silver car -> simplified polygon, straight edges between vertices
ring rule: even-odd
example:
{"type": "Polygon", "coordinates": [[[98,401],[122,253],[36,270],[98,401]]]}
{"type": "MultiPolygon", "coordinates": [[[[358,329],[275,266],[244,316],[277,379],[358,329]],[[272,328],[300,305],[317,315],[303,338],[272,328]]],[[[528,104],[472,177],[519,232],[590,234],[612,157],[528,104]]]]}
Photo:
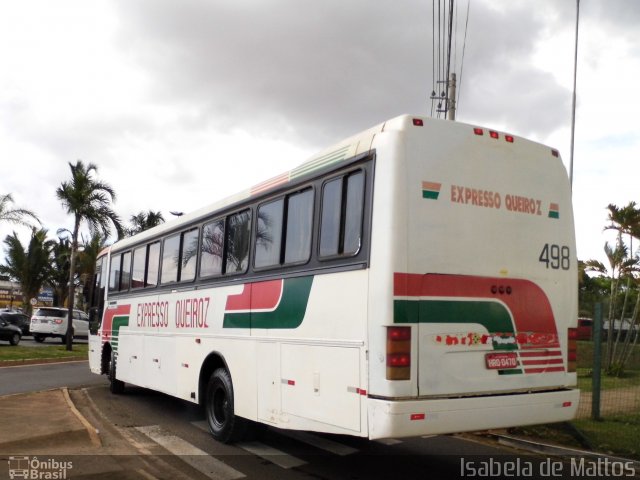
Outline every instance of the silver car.
{"type": "MultiPolygon", "coordinates": [[[[64,308],[50,307],[37,308],[31,319],[30,330],[35,341],[42,342],[48,337],[60,338],[62,343],[66,343],[66,336],[68,313],[68,309],[64,308]]],[[[88,338],[88,330],[89,318],[85,313],[79,310],[73,310],[72,338],[88,338]]]]}

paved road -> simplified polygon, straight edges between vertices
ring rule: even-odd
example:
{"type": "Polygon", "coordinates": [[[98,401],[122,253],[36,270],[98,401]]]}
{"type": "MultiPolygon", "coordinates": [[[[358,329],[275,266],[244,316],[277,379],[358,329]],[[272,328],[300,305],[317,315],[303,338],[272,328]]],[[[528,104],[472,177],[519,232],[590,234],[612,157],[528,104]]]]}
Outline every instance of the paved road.
{"type": "MultiPolygon", "coordinates": [[[[128,385],[123,395],[110,395],[107,386],[92,387],[85,390],[108,421],[122,431],[137,445],[157,459],[180,458],[185,464],[173,466],[188,478],[212,478],[223,480],[242,478],[253,479],[307,479],[344,480],[411,479],[450,480],[460,478],[462,457],[470,468],[463,476],[477,476],[471,468],[479,462],[525,462],[531,461],[534,466],[530,478],[541,478],[538,466],[543,459],[515,453],[511,450],[452,436],[441,436],[371,441],[355,437],[288,431],[266,428],[257,438],[234,445],[227,445],[216,442],[208,432],[203,412],[198,406],[160,393],[128,385]]],[[[131,455],[140,454],[132,450],[131,455]]]]}
{"type": "Polygon", "coordinates": [[[51,364],[47,364],[23,366],[0,367],[0,395],[23,393],[62,387],[73,387],[97,385],[103,385],[107,383],[106,378],[91,373],[87,361],[80,361],[51,364]]]}

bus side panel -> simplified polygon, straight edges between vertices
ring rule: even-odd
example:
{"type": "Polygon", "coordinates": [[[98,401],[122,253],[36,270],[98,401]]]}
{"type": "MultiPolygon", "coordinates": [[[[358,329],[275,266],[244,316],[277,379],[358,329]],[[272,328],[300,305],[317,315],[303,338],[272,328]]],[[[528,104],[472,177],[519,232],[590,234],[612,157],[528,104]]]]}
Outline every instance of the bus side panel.
{"type": "MultiPolygon", "coordinates": [[[[376,150],[376,171],[373,207],[370,279],[368,302],[368,327],[369,353],[368,372],[369,394],[387,397],[399,397],[414,396],[418,394],[416,382],[405,380],[387,381],[386,376],[386,351],[387,327],[392,326],[394,309],[393,296],[394,286],[393,282],[394,272],[407,270],[408,233],[406,171],[404,132],[390,131],[377,135],[373,146],[376,150]]],[[[417,378],[417,362],[411,364],[411,378],[417,378]]],[[[414,334],[412,351],[416,351],[414,334]]]]}
{"type": "Polygon", "coordinates": [[[360,426],[359,363],[359,352],[357,348],[349,348],[282,344],[282,413],[301,417],[359,432],[360,426]]]}
{"type": "Polygon", "coordinates": [[[102,351],[103,343],[100,335],[94,335],[90,334],[88,338],[89,348],[89,361],[90,371],[95,374],[102,375],[102,363],[101,365],[102,351]]]}

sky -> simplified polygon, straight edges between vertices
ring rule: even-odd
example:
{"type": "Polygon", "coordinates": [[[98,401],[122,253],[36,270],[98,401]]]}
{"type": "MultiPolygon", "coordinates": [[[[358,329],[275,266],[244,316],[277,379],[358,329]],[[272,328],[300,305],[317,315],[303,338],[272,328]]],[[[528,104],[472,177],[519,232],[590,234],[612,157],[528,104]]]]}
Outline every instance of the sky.
{"type": "MultiPolygon", "coordinates": [[[[124,220],[143,210],[161,211],[168,221],[171,211],[189,212],[284,172],[331,144],[403,113],[430,115],[433,68],[432,1],[304,0],[109,0],[26,0],[0,3],[0,193],[12,193],[16,205],[35,211],[54,239],[58,228],[72,228],[72,221],[55,197],[55,189],[70,176],[69,163],[80,159],[98,165],[98,179],[111,185],[118,194],[114,208],[124,220]]],[[[485,126],[538,141],[558,148],[568,168],[569,160],[576,1],[572,0],[470,0],[466,43],[463,36],[468,0],[457,0],[454,66],[459,75],[458,121],[485,126]]],[[[577,106],[573,187],[578,259],[604,259],[603,246],[612,236],[603,231],[609,205],[639,201],[640,130],[635,111],[640,104],[640,43],[637,38],[640,4],[637,0],[581,0],[580,5],[577,106]]],[[[15,230],[26,245],[30,230],[1,224],[0,240],[15,230]]]]}

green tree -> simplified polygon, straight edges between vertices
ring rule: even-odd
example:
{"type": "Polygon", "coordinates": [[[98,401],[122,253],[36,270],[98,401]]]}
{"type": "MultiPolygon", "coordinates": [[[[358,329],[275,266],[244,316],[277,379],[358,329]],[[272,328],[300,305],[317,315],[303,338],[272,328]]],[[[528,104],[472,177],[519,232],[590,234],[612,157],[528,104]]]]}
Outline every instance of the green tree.
{"type": "Polygon", "coordinates": [[[123,228],[119,217],[111,207],[116,197],[115,192],[111,186],[95,179],[94,175],[97,171],[97,166],[91,163],[85,165],[80,159],[75,164],[69,163],[71,174],[71,180],[62,182],[56,191],[57,197],[61,202],[67,213],[73,216],[74,222],[71,239],[71,250],[69,280],[69,292],[68,297],[69,311],[67,329],[67,350],[72,350],[72,340],[71,335],[75,288],[76,265],[78,254],[78,243],[80,228],[83,223],[87,224],[92,232],[101,232],[108,238],[114,226],[120,239],[123,235],[123,228]]]}
{"type": "Polygon", "coordinates": [[[68,294],[68,289],[71,249],[71,243],[69,239],[59,237],[58,242],[55,242],[52,249],[51,268],[51,274],[47,282],[53,290],[53,300],[54,306],[64,307],[68,294]]]}
{"type": "Polygon", "coordinates": [[[79,280],[83,287],[83,292],[84,302],[88,304],[93,295],[94,284],[93,279],[96,272],[96,266],[97,258],[99,254],[105,246],[107,238],[102,236],[100,232],[93,232],[92,236],[87,240],[83,240],[83,247],[81,252],[79,252],[78,267],[79,280]]]}
{"type": "Polygon", "coordinates": [[[159,225],[165,222],[162,214],[160,211],[156,212],[149,210],[146,212],[140,212],[136,215],[131,216],[130,221],[131,227],[127,231],[127,235],[131,236],[159,225]]]}
{"type": "Polygon", "coordinates": [[[30,299],[37,297],[42,287],[48,279],[51,273],[50,264],[51,252],[55,242],[47,239],[47,230],[33,228],[30,241],[26,250],[15,232],[4,239],[6,247],[5,251],[6,255],[5,264],[0,265],[0,273],[7,275],[21,284],[23,299],[23,306],[27,314],[31,315],[31,308],[30,299]]]}
{"type": "Polygon", "coordinates": [[[22,208],[11,208],[14,201],[11,194],[5,194],[0,196],[0,222],[7,222],[19,225],[28,226],[32,226],[30,222],[25,219],[28,218],[37,222],[40,223],[38,217],[30,210],[22,208]]]}

